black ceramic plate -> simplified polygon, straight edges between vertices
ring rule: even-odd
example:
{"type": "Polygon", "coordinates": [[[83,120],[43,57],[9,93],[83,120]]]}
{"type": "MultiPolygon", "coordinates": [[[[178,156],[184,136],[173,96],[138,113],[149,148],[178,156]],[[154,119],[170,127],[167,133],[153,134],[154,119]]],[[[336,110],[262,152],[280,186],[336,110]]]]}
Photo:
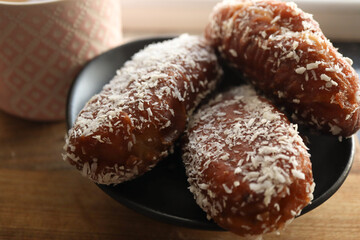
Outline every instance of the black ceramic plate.
{"type": "MultiPolygon", "coordinates": [[[[176,149],[174,153],[158,164],[153,170],[134,180],[113,186],[98,185],[103,191],[122,204],[143,214],[159,220],[188,227],[211,230],[221,230],[218,226],[212,222],[207,220],[205,214],[196,204],[192,195],[189,191],[184,168],[181,161],[181,153],[176,149]]],[[[313,135],[300,129],[302,134],[307,136],[310,142],[308,146],[310,150],[314,177],[316,185],[313,203],[305,208],[302,213],[303,214],[317,207],[334,194],[344,181],[351,167],[354,153],[354,137],[339,142],[337,137],[320,135],[313,135]]],[[[132,55],[150,43],[161,41],[166,38],[152,38],[134,41],[115,48],[99,56],[87,64],[75,80],[69,93],[67,111],[67,119],[68,127],[71,127],[81,109],[89,98],[101,90],[102,86],[110,80],[115,74],[116,70],[120,68],[126,60],[130,59],[132,55]]]]}

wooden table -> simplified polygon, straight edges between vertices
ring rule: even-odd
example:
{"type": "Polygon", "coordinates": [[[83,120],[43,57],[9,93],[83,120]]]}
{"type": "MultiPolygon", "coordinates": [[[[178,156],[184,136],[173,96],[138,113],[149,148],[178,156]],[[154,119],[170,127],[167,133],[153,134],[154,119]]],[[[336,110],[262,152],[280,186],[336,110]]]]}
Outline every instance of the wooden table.
{"type": "MultiPolygon", "coordinates": [[[[220,232],[189,229],[156,221],[128,209],[113,200],[92,183],[83,177],[63,160],[61,156],[66,130],[65,122],[49,123],[35,123],[16,118],[0,112],[0,240],[29,239],[41,240],[46,239],[82,239],[86,240],[97,239],[125,239],[154,239],[158,240],[176,239],[204,239],[208,240],[219,239],[242,239],[229,232],[220,232]]],[[[350,173],[344,184],[336,194],[321,206],[297,219],[278,237],[274,234],[265,236],[265,239],[296,239],[356,240],[360,239],[360,144],[356,142],[357,148],[354,163],[350,173]]]]}

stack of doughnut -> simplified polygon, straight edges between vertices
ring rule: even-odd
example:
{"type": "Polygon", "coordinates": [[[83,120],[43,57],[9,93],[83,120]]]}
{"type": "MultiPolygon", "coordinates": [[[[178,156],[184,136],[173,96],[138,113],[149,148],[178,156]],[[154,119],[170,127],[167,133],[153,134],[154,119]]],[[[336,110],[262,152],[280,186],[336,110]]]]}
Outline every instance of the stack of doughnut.
{"type": "Polygon", "coordinates": [[[341,55],[325,37],[311,15],[305,13],[292,3],[269,0],[226,0],[215,6],[205,31],[205,38],[185,34],[174,39],[150,45],[134,55],[117,73],[101,92],[90,99],[78,116],[66,139],[64,159],[81,171],[83,175],[100,184],[118,184],[140,176],[151,169],[172,151],[175,141],[182,136],[183,159],[191,191],[200,207],[220,226],[241,236],[258,236],[281,229],[301,213],[302,209],[311,202],[315,185],[313,181],[310,156],[304,143],[297,130],[297,125],[289,122],[286,113],[297,123],[304,123],[315,129],[342,137],[349,137],[360,128],[359,112],[360,90],[358,77],[351,65],[351,60],[341,55]],[[230,90],[214,94],[214,98],[198,107],[202,101],[213,93],[222,76],[223,71],[218,61],[219,58],[229,66],[242,73],[250,85],[237,86],[230,90]]]}
{"type": "Polygon", "coordinates": [[[347,137],[353,134],[360,128],[359,109],[360,102],[359,77],[351,66],[352,62],[349,58],[343,57],[324,35],[318,25],[311,15],[304,12],[291,2],[271,1],[251,1],[232,0],[222,2],[215,6],[205,33],[207,39],[219,52],[222,58],[231,66],[241,71],[256,88],[270,98],[279,106],[284,107],[294,120],[308,125],[324,132],[330,132],[335,135],[347,137]]]}
{"type": "Polygon", "coordinates": [[[222,70],[219,65],[214,50],[206,44],[202,38],[185,34],[177,38],[160,43],[151,44],[141,51],[137,53],[118,71],[116,76],[106,85],[100,93],[91,98],[79,114],[66,139],[64,159],[81,171],[83,175],[100,184],[117,184],[134,178],[143,174],[152,168],[171,151],[175,140],[184,132],[188,118],[200,101],[214,89],[222,74],[222,70]]]}

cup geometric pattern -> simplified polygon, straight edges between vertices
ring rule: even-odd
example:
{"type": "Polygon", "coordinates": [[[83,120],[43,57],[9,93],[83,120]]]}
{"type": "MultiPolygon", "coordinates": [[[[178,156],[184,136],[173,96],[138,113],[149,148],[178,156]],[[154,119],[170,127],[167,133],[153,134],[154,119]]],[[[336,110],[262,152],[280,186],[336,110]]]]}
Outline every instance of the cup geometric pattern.
{"type": "Polygon", "coordinates": [[[48,121],[64,119],[67,93],[74,78],[86,62],[102,52],[120,44],[122,38],[121,29],[120,4],[118,0],[63,0],[32,4],[0,4],[0,109],[17,116],[28,119],[44,121],[48,121]]]}

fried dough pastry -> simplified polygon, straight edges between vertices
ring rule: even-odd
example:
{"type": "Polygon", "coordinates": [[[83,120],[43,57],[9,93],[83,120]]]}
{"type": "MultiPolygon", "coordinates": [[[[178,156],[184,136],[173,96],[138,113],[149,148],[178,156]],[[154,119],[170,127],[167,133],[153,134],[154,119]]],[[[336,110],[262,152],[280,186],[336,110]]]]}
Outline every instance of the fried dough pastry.
{"type": "Polygon", "coordinates": [[[234,0],[222,2],[215,6],[205,33],[206,38],[216,47],[223,59],[236,69],[241,70],[251,83],[279,106],[284,107],[294,120],[308,124],[319,130],[341,136],[349,136],[356,132],[360,126],[359,116],[360,112],[359,107],[360,94],[359,87],[359,77],[351,66],[352,62],[349,58],[343,57],[325,36],[312,16],[304,12],[293,3],[276,1],[239,1],[234,0]]]}
{"type": "Polygon", "coordinates": [[[285,115],[281,113],[265,98],[258,97],[251,86],[241,86],[218,96],[207,105],[201,107],[191,119],[186,135],[183,158],[190,186],[190,190],[194,195],[197,203],[218,225],[239,235],[244,236],[250,235],[255,236],[270,232],[279,230],[292,221],[311,200],[314,187],[311,165],[307,149],[297,131],[297,126],[289,122],[285,115]]]}
{"type": "Polygon", "coordinates": [[[213,49],[200,37],[184,34],[177,38],[163,42],[150,45],[136,54],[118,70],[117,74],[109,84],[105,85],[102,91],[90,99],[78,116],[66,139],[64,159],[81,171],[83,175],[100,184],[117,184],[134,178],[148,171],[170,152],[175,140],[182,134],[185,129],[188,117],[203,98],[213,90],[221,76],[222,72],[213,49]]]}

